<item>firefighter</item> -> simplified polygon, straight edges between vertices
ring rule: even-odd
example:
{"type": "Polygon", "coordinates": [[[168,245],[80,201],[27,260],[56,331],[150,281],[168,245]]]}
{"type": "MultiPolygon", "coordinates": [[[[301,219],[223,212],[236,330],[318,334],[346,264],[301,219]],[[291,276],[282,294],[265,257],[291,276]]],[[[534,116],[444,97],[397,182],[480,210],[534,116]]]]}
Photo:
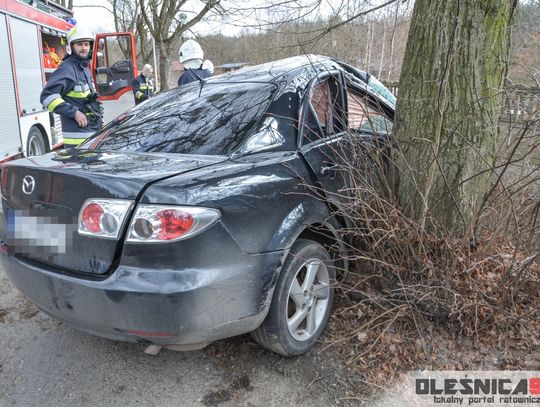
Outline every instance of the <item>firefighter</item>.
{"type": "Polygon", "coordinates": [[[100,102],[98,101],[89,66],[94,39],[92,33],[83,27],[74,26],[67,34],[67,56],[55,72],[51,76],[41,94],[40,100],[44,107],[50,111],[59,114],[61,119],[64,142],[66,148],[77,146],[102,127],[103,109],[100,102]]]}
{"type": "Polygon", "coordinates": [[[178,80],[178,86],[209,77],[213,74],[213,64],[209,61],[203,61],[204,55],[202,48],[196,41],[189,39],[182,44],[179,51],[179,60],[185,70],[178,80]]]}
{"type": "Polygon", "coordinates": [[[153,78],[153,67],[147,63],[143,68],[141,73],[138,77],[133,80],[132,84],[135,101],[136,105],[147,99],[155,95],[155,86],[153,78]]]}

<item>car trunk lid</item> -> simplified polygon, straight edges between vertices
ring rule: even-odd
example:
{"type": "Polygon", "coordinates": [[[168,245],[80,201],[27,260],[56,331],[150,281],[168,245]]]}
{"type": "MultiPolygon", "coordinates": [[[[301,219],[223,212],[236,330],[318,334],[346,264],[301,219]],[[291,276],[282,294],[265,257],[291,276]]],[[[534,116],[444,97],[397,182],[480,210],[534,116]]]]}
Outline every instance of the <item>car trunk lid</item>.
{"type": "Polygon", "coordinates": [[[8,163],[2,170],[2,202],[0,218],[0,236],[10,253],[27,260],[38,262],[59,270],[98,274],[103,274],[109,271],[121,247],[124,224],[119,239],[109,239],[80,235],[77,230],[79,212],[87,199],[121,199],[135,202],[148,185],[166,178],[224,161],[227,157],[129,153],[108,153],[93,151],[66,151],[60,153],[23,159],[8,163]]]}

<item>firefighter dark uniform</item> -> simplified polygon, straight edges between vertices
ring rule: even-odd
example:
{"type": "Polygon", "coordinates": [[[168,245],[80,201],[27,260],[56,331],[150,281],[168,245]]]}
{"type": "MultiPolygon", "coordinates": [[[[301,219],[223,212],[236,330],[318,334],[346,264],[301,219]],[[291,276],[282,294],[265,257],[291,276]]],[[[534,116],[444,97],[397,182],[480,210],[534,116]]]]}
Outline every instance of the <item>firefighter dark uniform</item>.
{"type": "Polygon", "coordinates": [[[203,62],[204,57],[204,53],[199,43],[198,43],[192,39],[187,39],[181,46],[179,50],[179,60],[184,69],[184,73],[178,78],[178,86],[180,86],[212,76],[213,70],[213,64],[207,60],[203,62]]]}
{"type": "Polygon", "coordinates": [[[132,83],[133,91],[136,105],[147,99],[154,96],[155,88],[154,82],[152,78],[147,78],[142,73],[134,79],[132,83]]]}
{"type": "Polygon", "coordinates": [[[64,142],[65,147],[72,147],[77,146],[94,133],[101,128],[103,111],[101,105],[98,101],[90,71],[88,67],[89,59],[80,57],[74,53],[68,56],[51,76],[41,94],[40,100],[44,107],[50,111],[59,114],[61,119],[64,142]],[[88,125],[82,129],[75,120],[77,109],[85,114],[88,120],[88,125]]]}
{"type": "Polygon", "coordinates": [[[207,69],[203,69],[202,67],[197,69],[189,69],[185,70],[178,80],[178,86],[210,77],[213,74],[207,69]]]}

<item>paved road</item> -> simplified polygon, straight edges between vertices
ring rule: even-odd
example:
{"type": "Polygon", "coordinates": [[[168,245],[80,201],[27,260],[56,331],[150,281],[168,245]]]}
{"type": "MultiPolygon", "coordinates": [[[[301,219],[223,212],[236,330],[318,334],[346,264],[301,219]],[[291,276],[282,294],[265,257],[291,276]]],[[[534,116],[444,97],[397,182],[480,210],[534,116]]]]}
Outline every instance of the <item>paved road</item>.
{"type": "Polygon", "coordinates": [[[93,407],[126,406],[286,406],[329,406],[337,404],[330,384],[312,380],[318,375],[323,375],[328,363],[321,362],[319,353],[314,351],[300,358],[286,359],[263,350],[253,343],[247,335],[214,343],[202,351],[182,352],[163,350],[155,357],[144,354],[144,345],[120,343],[102,339],[79,332],[41,313],[12,287],[4,273],[0,269],[0,407],[89,406],[93,407]]]}

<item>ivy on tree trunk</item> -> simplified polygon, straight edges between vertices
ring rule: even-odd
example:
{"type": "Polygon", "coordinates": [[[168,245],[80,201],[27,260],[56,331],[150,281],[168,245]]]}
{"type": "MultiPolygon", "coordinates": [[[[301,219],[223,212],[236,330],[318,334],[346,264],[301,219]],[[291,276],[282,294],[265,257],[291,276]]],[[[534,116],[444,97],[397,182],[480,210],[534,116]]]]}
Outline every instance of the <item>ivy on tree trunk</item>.
{"type": "Polygon", "coordinates": [[[518,0],[463,0],[447,1],[417,0],[414,8],[400,81],[399,98],[395,122],[395,136],[403,153],[398,160],[400,175],[399,195],[402,203],[423,228],[442,225],[455,232],[463,234],[471,233],[484,196],[488,190],[495,158],[502,88],[507,69],[510,40],[510,28],[518,0]]]}

